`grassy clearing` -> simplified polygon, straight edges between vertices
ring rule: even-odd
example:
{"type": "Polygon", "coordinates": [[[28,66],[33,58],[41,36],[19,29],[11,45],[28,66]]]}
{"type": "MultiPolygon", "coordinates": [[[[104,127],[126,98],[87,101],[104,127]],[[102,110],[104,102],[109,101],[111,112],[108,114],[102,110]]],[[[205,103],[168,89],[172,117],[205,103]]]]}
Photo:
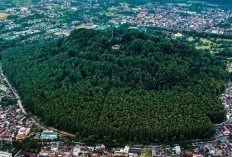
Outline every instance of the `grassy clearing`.
{"type": "Polygon", "coordinates": [[[187,41],[192,42],[194,42],[195,48],[198,49],[209,49],[211,53],[217,53],[221,52],[224,48],[220,47],[222,46],[222,43],[219,43],[222,41],[227,42],[231,42],[231,46],[232,44],[232,39],[219,39],[209,38],[211,39],[204,38],[200,38],[198,39],[191,36],[188,39],[187,37],[187,41]]]}
{"type": "Polygon", "coordinates": [[[197,46],[194,48],[199,49],[210,49],[210,46],[197,46]]]}
{"type": "Polygon", "coordinates": [[[6,18],[11,14],[4,13],[0,13],[0,18],[6,18]]]}
{"type": "Polygon", "coordinates": [[[205,38],[200,38],[200,40],[204,43],[213,43],[213,42],[205,38]]]}
{"type": "Polygon", "coordinates": [[[87,28],[85,25],[81,25],[77,27],[76,28],[76,29],[87,28]]]}
{"type": "Polygon", "coordinates": [[[217,41],[223,41],[232,42],[232,39],[217,39],[217,41]]]}
{"type": "Polygon", "coordinates": [[[187,40],[191,42],[195,40],[192,36],[187,39],[187,40]]]}
{"type": "MultiPolygon", "coordinates": [[[[207,49],[211,51],[209,52],[213,54],[220,53],[226,48],[232,50],[232,39],[226,39],[206,38],[195,38],[191,36],[188,39],[187,37],[187,41],[194,43],[196,49],[207,49]]],[[[231,58],[227,58],[227,70],[230,72],[232,72],[232,56],[231,58]]]]}
{"type": "Polygon", "coordinates": [[[231,58],[227,58],[227,70],[230,72],[232,72],[232,56],[231,58]]]}
{"type": "Polygon", "coordinates": [[[148,149],[146,150],[145,151],[141,153],[140,157],[151,157],[152,155],[152,154],[151,150],[148,149]]]}

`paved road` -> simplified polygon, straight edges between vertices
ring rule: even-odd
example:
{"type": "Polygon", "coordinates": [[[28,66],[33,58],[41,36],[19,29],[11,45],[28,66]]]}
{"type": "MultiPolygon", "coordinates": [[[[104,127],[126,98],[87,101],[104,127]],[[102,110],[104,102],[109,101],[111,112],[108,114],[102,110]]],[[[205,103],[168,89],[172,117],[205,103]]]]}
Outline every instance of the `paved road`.
{"type": "MultiPolygon", "coordinates": [[[[1,77],[2,75],[4,79],[9,87],[13,92],[15,95],[17,99],[17,104],[25,115],[28,115],[23,106],[22,105],[20,97],[16,91],[12,87],[7,78],[4,76],[3,71],[1,71],[1,77]]],[[[41,128],[45,129],[46,130],[53,130],[55,132],[59,133],[59,134],[72,137],[76,135],[74,135],[63,131],[58,131],[57,129],[49,127],[49,128],[40,123],[36,118],[35,120],[32,116],[31,119],[35,122],[40,124],[41,128]]]]}
{"type": "Polygon", "coordinates": [[[14,93],[17,99],[17,104],[20,108],[24,114],[27,114],[25,110],[22,105],[21,100],[19,96],[15,90],[13,89],[11,85],[7,79],[2,72],[1,74],[9,87],[14,93]]]}

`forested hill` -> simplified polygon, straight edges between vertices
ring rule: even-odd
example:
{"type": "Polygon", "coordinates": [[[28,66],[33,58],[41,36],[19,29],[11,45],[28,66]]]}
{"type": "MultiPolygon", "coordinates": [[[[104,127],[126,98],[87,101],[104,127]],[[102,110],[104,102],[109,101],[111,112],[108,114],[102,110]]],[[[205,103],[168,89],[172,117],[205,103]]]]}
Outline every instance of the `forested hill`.
{"type": "Polygon", "coordinates": [[[95,142],[100,139],[111,139],[115,141],[154,142],[175,141],[210,137],[216,132],[213,123],[222,122],[226,115],[220,100],[217,96],[225,89],[228,76],[224,66],[208,52],[196,50],[188,45],[175,40],[164,39],[133,30],[123,31],[115,30],[113,36],[111,32],[80,29],[72,32],[69,37],[48,43],[40,44],[24,47],[12,48],[4,51],[2,55],[3,69],[10,81],[17,89],[27,110],[40,118],[47,125],[76,134],[79,139],[95,142]]]}

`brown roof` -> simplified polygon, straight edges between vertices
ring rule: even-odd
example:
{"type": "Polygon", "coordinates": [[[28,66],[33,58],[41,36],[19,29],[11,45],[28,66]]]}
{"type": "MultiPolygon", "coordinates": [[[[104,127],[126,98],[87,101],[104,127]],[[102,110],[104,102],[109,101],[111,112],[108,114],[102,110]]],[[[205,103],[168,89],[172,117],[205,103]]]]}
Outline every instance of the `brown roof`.
{"type": "Polygon", "coordinates": [[[25,156],[28,157],[36,157],[36,155],[37,154],[28,152],[22,151],[21,150],[20,154],[25,156]]]}

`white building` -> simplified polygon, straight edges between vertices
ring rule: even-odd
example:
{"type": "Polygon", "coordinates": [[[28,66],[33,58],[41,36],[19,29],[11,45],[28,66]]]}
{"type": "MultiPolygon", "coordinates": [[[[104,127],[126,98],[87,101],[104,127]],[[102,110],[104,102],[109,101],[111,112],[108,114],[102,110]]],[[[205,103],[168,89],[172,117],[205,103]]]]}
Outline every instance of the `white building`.
{"type": "Polygon", "coordinates": [[[23,127],[19,129],[18,134],[19,135],[24,135],[22,134],[27,135],[30,131],[32,129],[28,128],[25,128],[23,127]]]}
{"type": "Polygon", "coordinates": [[[10,153],[5,152],[1,151],[0,152],[0,157],[12,157],[12,154],[10,153]]]}
{"type": "Polygon", "coordinates": [[[45,130],[47,131],[43,131],[41,134],[41,139],[49,139],[54,140],[52,139],[57,139],[57,132],[52,132],[54,131],[45,130]]]}
{"type": "Polygon", "coordinates": [[[25,138],[27,136],[31,129],[30,128],[26,128],[22,127],[23,128],[20,128],[16,137],[16,140],[21,140],[25,138]]]}
{"type": "Polygon", "coordinates": [[[175,146],[175,150],[177,155],[180,155],[181,153],[181,151],[180,146],[175,146]]]}

